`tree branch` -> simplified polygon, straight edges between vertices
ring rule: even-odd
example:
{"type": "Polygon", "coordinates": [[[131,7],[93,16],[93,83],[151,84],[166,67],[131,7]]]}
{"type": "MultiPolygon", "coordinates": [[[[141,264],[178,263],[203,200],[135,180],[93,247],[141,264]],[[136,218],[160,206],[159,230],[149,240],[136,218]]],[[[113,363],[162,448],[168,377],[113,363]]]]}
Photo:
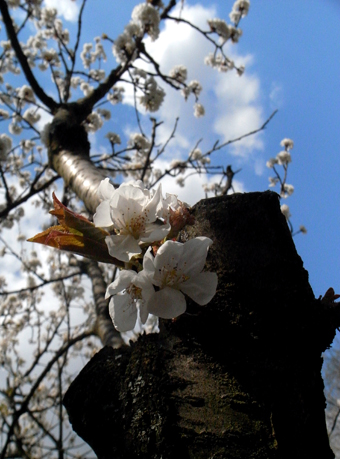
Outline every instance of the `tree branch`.
{"type": "Polygon", "coordinates": [[[27,80],[35,94],[51,111],[53,114],[59,106],[54,100],[54,99],[47,95],[38,83],[27,61],[26,57],[23,52],[20,44],[9,13],[7,3],[5,0],[0,0],[0,9],[6,29],[8,38],[9,39],[18,59],[19,62],[27,80]]]}

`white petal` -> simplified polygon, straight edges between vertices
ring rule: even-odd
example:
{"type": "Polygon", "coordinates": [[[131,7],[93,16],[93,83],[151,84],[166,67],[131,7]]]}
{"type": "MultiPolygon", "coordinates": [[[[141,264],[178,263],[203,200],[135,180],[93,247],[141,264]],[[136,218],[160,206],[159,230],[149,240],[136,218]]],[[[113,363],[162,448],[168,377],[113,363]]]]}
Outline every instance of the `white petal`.
{"type": "Polygon", "coordinates": [[[97,190],[97,193],[100,200],[110,200],[112,196],[115,191],[115,189],[111,183],[110,185],[109,178],[105,178],[107,179],[102,180],[97,190]]]}
{"type": "Polygon", "coordinates": [[[197,237],[190,240],[183,244],[184,248],[182,256],[178,267],[182,269],[184,273],[188,274],[190,277],[196,275],[202,271],[204,267],[206,260],[208,248],[212,244],[212,240],[206,237],[197,237]]]}
{"type": "Polygon", "coordinates": [[[163,202],[162,191],[161,186],[160,184],[156,191],[153,195],[152,197],[145,207],[146,211],[147,210],[149,214],[148,222],[154,222],[157,218],[159,216],[162,214],[163,202]]]}
{"type": "Polygon", "coordinates": [[[156,292],[155,292],[149,300],[147,304],[148,311],[152,314],[162,318],[169,319],[176,317],[185,312],[186,308],[186,303],[184,295],[178,290],[167,287],[156,292]]]}
{"type": "Polygon", "coordinates": [[[155,270],[154,261],[154,257],[151,252],[151,247],[149,247],[144,256],[143,261],[143,272],[152,280],[154,276],[155,270]]]}
{"type": "Polygon", "coordinates": [[[147,225],[146,230],[140,239],[143,242],[151,242],[149,243],[160,241],[166,237],[169,232],[171,228],[171,224],[160,224],[154,223],[156,224],[151,224],[147,225]]]}
{"type": "Polygon", "coordinates": [[[97,206],[96,212],[93,217],[93,220],[96,227],[99,227],[104,228],[112,226],[113,223],[110,216],[110,204],[108,200],[104,200],[106,201],[101,202],[98,207],[97,206]]]}
{"type": "Polygon", "coordinates": [[[155,258],[154,263],[156,270],[160,269],[163,267],[172,268],[176,268],[183,254],[185,244],[180,243],[172,241],[166,241],[158,250],[155,258]]]}
{"type": "Polygon", "coordinates": [[[109,254],[114,257],[122,261],[129,261],[132,257],[141,253],[142,252],[136,240],[130,235],[115,235],[111,236],[108,236],[104,239],[108,247],[109,254]]]}
{"type": "Polygon", "coordinates": [[[122,270],[119,274],[118,278],[112,283],[107,287],[105,298],[107,298],[125,289],[131,284],[132,284],[134,280],[137,276],[136,272],[131,270],[122,270]]]}
{"type": "Polygon", "coordinates": [[[137,311],[136,304],[131,301],[130,295],[126,294],[121,295],[117,295],[111,298],[109,306],[109,312],[115,327],[118,331],[123,332],[131,330],[135,327],[136,322],[137,318],[137,311]]]}
{"type": "Polygon", "coordinates": [[[218,279],[216,273],[207,272],[203,272],[196,275],[192,278],[186,282],[180,284],[180,289],[191,298],[199,305],[205,305],[211,301],[216,292],[217,285],[218,279]]]}
{"type": "Polygon", "coordinates": [[[143,206],[147,203],[148,199],[148,196],[146,196],[143,190],[139,187],[127,184],[126,186],[122,186],[116,191],[118,191],[118,195],[128,201],[134,201],[138,203],[139,205],[143,206]]]}
{"type": "Polygon", "coordinates": [[[117,229],[126,231],[129,224],[131,218],[141,214],[142,210],[142,206],[135,200],[128,198],[117,193],[113,197],[110,201],[110,214],[114,227],[117,229]]]}

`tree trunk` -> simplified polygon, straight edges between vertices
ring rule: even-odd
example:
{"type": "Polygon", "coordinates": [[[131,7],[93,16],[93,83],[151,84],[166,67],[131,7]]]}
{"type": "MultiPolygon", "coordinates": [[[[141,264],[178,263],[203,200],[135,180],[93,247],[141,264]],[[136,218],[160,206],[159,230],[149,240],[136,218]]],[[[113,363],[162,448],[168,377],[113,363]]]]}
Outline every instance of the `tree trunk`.
{"type": "Polygon", "coordinates": [[[89,155],[90,146],[88,140],[88,135],[84,128],[79,122],[78,118],[72,110],[73,105],[69,105],[67,109],[63,108],[59,109],[54,118],[49,130],[48,150],[50,167],[58,173],[63,178],[65,185],[69,186],[83,203],[87,209],[91,214],[95,213],[96,209],[100,202],[96,192],[101,181],[107,177],[107,173],[103,170],[98,169],[92,162],[89,155]]]}
{"type": "Polygon", "coordinates": [[[200,201],[193,210],[197,222],[180,233],[182,241],[200,235],[209,236],[213,241],[207,261],[207,270],[218,273],[219,283],[216,295],[207,306],[201,307],[188,300],[187,313],[172,321],[161,321],[159,334],[143,335],[128,348],[116,349],[106,347],[93,358],[71,385],[64,400],[74,430],[90,444],[100,459],[163,458],[225,459],[238,458],[334,458],[327,437],[324,412],[325,402],[321,373],[322,353],[332,342],[336,328],[340,323],[337,306],[316,300],[308,281],[308,276],[297,253],[284,217],[280,211],[278,196],[270,192],[232,195],[200,201]]]}

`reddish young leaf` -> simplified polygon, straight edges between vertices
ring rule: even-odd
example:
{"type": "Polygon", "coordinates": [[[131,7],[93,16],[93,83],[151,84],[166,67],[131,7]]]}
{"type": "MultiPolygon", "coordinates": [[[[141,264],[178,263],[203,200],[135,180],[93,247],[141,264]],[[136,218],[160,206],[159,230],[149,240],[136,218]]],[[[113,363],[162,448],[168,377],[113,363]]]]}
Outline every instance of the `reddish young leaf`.
{"type": "Polygon", "coordinates": [[[77,254],[102,262],[115,264],[121,267],[124,263],[109,255],[105,239],[109,234],[106,230],[97,227],[87,219],[69,209],[61,203],[53,193],[54,210],[49,212],[58,218],[59,225],[53,226],[29,239],[27,241],[38,243],[77,254]]]}

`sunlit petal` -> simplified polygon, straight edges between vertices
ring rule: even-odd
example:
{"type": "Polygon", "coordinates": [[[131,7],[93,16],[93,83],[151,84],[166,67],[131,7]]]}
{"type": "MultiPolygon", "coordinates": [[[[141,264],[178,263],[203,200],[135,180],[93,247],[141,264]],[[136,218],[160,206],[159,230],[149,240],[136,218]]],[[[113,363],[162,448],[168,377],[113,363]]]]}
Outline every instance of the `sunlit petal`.
{"type": "Polygon", "coordinates": [[[107,179],[102,180],[98,188],[97,193],[100,200],[110,200],[115,190],[115,189],[111,183],[110,184],[109,178],[105,178],[107,179]]]}
{"type": "Polygon", "coordinates": [[[96,212],[93,217],[93,220],[96,227],[106,228],[112,226],[113,223],[110,216],[110,205],[108,200],[104,200],[106,201],[101,202],[98,207],[97,206],[96,212]]]}

